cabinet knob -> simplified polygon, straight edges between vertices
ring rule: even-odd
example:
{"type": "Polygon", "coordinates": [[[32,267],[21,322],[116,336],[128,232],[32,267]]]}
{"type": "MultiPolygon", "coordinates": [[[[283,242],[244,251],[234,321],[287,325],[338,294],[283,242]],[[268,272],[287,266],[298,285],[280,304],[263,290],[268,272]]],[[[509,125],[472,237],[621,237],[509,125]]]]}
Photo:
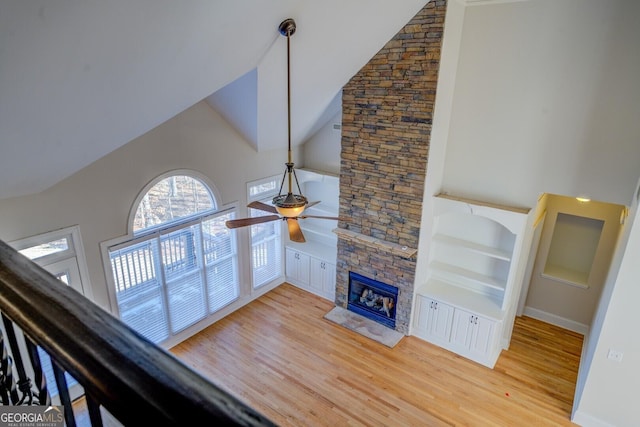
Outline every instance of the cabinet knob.
{"type": "Polygon", "coordinates": [[[473,318],[475,317],[471,315],[470,318],[470,323],[473,324],[474,320],[473,318]]]}

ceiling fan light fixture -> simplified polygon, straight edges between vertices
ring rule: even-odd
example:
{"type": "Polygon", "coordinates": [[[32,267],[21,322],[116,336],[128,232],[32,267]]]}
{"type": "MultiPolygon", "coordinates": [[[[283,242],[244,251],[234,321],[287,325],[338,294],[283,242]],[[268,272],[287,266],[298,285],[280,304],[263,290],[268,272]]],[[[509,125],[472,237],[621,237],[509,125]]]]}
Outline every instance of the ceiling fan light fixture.
{"type": "Polygon", "coordinates": [[[283,216],[288,218],[295,217],[299,216],[304,211],[306,206],[308,202],[307,198],[301,195],[290,193],[286,195],[280,195],[273,198],[273,202],[274,206],[279,214],[283,216]]]}

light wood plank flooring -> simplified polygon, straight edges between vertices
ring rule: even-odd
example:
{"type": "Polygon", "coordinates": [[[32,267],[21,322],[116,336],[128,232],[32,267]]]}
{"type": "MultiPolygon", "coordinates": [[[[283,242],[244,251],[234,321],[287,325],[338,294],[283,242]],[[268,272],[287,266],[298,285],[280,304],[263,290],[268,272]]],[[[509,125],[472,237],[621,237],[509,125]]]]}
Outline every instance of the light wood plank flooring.
{"type": "Polygon", "coordinates": [[[172,349],[173,354],[221,387],[234,394],[281,426],[430,426],[453,425],[484,426],[571,426],[570,417],[583,336],[525,317],[517,319],[510,349],[502,352],[494,371],[414,337],[404,337],[398,345],[391,349],[324,319],[324,315],[333,307],[333,303],[288,284],[284,284],[172,349]]]}

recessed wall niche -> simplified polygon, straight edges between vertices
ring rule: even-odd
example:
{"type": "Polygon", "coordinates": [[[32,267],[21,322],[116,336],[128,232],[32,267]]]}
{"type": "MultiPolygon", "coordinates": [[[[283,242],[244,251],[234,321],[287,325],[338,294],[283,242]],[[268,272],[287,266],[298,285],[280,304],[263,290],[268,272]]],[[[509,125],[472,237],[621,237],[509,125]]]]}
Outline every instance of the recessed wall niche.
{"type": "Polygon", "coordinates": [[[596,219],[563,213],[558,213],[556,218],[549,250],[543,272],[543,276],[577,286],[588,287],[588,280],[601,236],[605,221],[596,219]]]}

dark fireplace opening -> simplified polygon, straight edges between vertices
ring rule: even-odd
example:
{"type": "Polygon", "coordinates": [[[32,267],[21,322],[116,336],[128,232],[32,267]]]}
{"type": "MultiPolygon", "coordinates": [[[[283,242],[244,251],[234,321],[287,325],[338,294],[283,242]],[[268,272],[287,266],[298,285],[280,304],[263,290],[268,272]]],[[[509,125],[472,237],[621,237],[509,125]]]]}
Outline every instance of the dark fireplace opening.
{"type": "Polygon", "coordinates": [[[349,291],[347,308],[352,311],[393,329],[395,329],[396,317],[396,309],[398,293],[398,288],[366,277],[353,272],[349,272],[349,291]]]}

